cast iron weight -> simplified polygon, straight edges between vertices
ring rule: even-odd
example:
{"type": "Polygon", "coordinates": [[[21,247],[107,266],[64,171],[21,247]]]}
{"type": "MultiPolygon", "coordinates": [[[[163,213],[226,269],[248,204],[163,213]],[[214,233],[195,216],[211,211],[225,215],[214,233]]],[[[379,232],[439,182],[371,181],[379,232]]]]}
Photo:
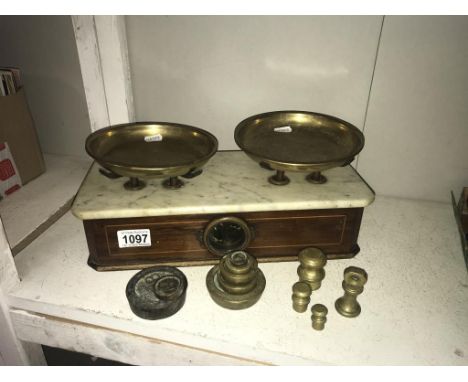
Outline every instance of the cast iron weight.
{"type": "Polygon", "coordinates": [[[187,284],[187,280],[185,276],[181,271],[174,267],[164,266],[158,266],[145,269],[134,275],[129,281],[126,288],[126,294],[130,307],[134,314],[142,318],[153,320],[165,318],[171,316],[179,311],[185,303],[187,284]]]}

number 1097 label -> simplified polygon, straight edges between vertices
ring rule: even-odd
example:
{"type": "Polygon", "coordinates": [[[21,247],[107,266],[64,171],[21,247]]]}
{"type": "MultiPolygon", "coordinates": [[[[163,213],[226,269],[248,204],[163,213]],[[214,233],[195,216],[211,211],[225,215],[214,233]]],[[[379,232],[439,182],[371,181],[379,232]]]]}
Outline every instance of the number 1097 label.
{"type": "Polygon", "coordinates": [[[136,247],[147,246],[151,246],[151,238],[149,229],[139,229],[137,230],[121,230],[117,231],[117,236],[118,240],[119,248],[136,247]]]}

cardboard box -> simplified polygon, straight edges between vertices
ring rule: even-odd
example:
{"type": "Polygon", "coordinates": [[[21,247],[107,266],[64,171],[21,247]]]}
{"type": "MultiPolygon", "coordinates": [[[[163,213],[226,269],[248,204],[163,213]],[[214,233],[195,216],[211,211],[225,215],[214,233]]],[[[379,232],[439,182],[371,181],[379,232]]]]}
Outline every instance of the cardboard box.
{"type": "Polygon", "coordinates": [[[13,161],[12,168],[16,168],[23,185],[40,175],[45,171],[45,164],[32,117],[28,105],[23,88],[21,88],[17,93],[6,96],[0,96],[0,145],[7,145],[9,149],[13,161]]]}
{"type": "Polygon", "coordinates": [[[2,143],[0,141],[0,200],[5,196],[7,196],[16,191],[20,188],[21,183],[15,163],[7,143],[6,142],[2,143]]]}

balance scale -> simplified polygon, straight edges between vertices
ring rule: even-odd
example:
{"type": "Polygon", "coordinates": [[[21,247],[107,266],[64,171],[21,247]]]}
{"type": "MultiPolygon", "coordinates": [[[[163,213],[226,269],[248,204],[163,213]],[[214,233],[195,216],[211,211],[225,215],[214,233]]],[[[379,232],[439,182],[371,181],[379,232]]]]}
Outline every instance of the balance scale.
{"type": "Polygon", "coordinates": [[[303,173],[293,172],[289,173],[290,183],[283,186],[274,185],[266,181],[269,171],[261,167],[241,151],[222,151],[216,153],[204,167],[202,175],[185,181],[184,187],[174,189],[163,188],[160,179],[148,180],[145,188],[131,191],[124,188],[125,178],[110,179],[102,175],[99,164],[94,163],[82,184],[72,206],[72,213],[83,222],[90,254],[88,264],[98,271],[129,269],[139,269],[156,265],[184,266],[217,264],[223,255],[236,250],[244,250],[256,257],[259,262],[295,261],[299,251],[307,247],[317,247],[323,250],[329,259],[351,258],[359,252],[358,238],[363,211],[375,198],[374,193],[352,166],[337,167],[324,171],[328,182],[321,184],[312,184],[306,181],[303,173]]]}

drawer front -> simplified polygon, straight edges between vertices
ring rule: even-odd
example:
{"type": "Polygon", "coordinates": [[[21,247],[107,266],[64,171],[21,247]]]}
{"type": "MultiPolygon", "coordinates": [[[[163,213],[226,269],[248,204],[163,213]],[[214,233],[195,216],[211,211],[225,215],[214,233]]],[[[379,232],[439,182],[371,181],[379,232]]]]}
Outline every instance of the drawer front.
{"type": "Polygon", "coordinates": [[[252,238],[246,250],[257,257],[259,261],[284,261],[297,259],[297,254],[301,249],[311,246],[319,247],[332,258],[337,257],[351,257],[358,251],[357,240],[363,208],[325,210],[256,212],[231,214],[217,214],[186,216],[93,220],[83,222],[91,255],[90,262],[96,265],[114,266],[124,270],[126,265],[134,268],[159,264],[167,264],[180,266],[191,265],[214,264],[219,260],[219,256],[209,252],[203,243],[203,233],[208,224],[215,219],[226,216],[233,216],[244,220],[252,231],[252,238]],[[152,245],[120,248],[116,232],[143,230],[149,230],[152,245]]]}

